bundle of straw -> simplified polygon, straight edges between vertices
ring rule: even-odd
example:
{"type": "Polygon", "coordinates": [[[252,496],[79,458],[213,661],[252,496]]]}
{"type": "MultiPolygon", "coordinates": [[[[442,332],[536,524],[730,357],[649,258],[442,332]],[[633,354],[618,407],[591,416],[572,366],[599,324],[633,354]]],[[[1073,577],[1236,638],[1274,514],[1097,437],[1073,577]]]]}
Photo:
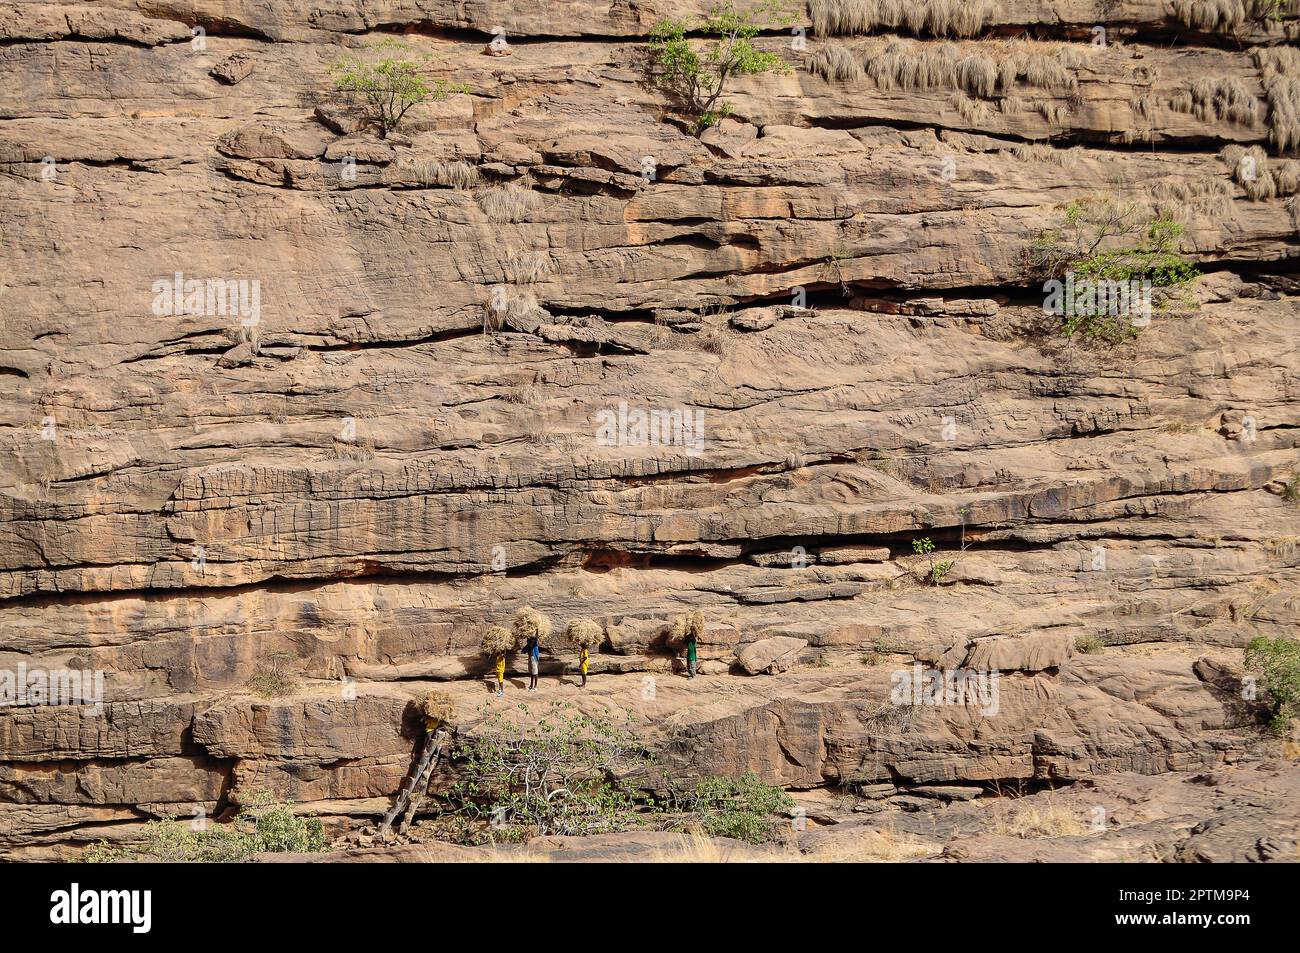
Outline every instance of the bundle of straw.
{"type": "Polygon", "coordinates": [[[539,645],[545,644],[552,631],[552,624],[547,616],[530,606],[526,606],[517,611],[513,624],[513,631],[516,643],[522,645],[533,637],[538,640],[539,645]]]}
{"type": "Polygon", "coordinates": [[[566,641],[576,648],[594,648],[604,640],[604,632],[599,624],[589,619],[576,619],[569,622],[564,633],[566,641]]]}
{"type": "Polygon", "coordinates": [[[498,625],[493,625],[487,629],[481,640],[481,648],[484,654],[494,656],[513,651],[515,647],[515,636],[510,630],[498,625]]]}
{"type": "Polygon", "coordinates": [[[454,704],[451,696],[444,691],[434,689],[426,692],[419,703],[420,711],[426,718],[446,724],[451,723],[454,713],[454,704]]]}
{"type": "Polygon", "coordinates": [[[704,633],[705,626],[703,613],[699,610],[693,610],[677,619],[669,633],[668,640],[671,646],[680,647],[685,645],[689,637],[693,636],[697,641],[701,640],[704,633]]]}

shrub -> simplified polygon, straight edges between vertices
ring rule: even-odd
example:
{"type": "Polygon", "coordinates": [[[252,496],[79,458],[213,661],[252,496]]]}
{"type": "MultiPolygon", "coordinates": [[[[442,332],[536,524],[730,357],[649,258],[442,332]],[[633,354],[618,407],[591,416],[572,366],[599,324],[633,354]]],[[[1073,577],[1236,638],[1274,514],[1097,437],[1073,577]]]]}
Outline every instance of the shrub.
{"type": "MultiPolygon", "coordinates": [[[[630,732],[606,719],[577,713],[554,702],[541,716],[520,726],[508,723],[499,712],[491,716],[456,747],[453,757],[459,761],[462,780],[447,796],[452,809],[471,821],[492,822],[485,836],[494,841],[516,840],[529,835],[575,835],[622,831],[640,824],[639,799],[632,781],[649,762],[646,753],[630,732]]],[[[526,706],[520,708],[526,717],[530,714],[526,706]]]]}
{"type": "Polygon", "coordinates": [[[731,105],[721,98],[729,81],[735,76],[790,72],[790,66],[777,54],[760,50],[752,42],[762,29],[792,24],[793,18],[770,0],[749,11],[739,12],[729,3],[713,6],[703,18],[664,18],[651,30],[649,47],[652,79],[693,122],[692,131],[697,137],[731,112],[731,105]],[[688,38],[688,34],[702,34],[708,38],[700,49],[688,38]]]}
{"type": "Polygon", "coordinates": [[[90,846],[85,857],[88,862],[140,861],[177,863],[182,862],[240,862],[257,853],[276,852],[305,853],[323,852],[328,847],[320,818],[298,817],[289,803],[275,801],[267,792],[255,792],[241,808],[231,823],[210,823],[197,831],[190,822],[178,822],[173,814],[146,823],[143,844],[124,847],[116,847],[103,842],[90,846]]]}
{"type": "Polygon", "coordinates": [[[335,61],[330,68],[338,91],[360,96],[367,117],[378,127],[381,138],[385,138],[399,125],[410,109],[428,100],[443,101],[456,92],[469,93],[469,86],[439,80],[431,87],[419,73],[427,64],[427,60],[414,58],[409,47],[395,40],[388,39],[373,48],[378,57],[370,61],[349,53],[335,61]]]}
{"type": "Polygon", "coordinates": [[[1270,107],[1269,115],[1270,139],[1279,153],[1300,147],[1300,50],[1290,47],[1257,47],[1253,53],[1270,107]]]}
{"type": "Polygon", "coordinates": [[[1300,474],[1291,476],[1291,478],[1283,483],[1281,496],[1284,500],[1291,503],[1295,503],[1300,502],[1300,474]]]}
{"type": "MultiPolygon", "coordinates": [[[[1200,274],[1192,263],[1178,252],[1184,227],[1167,214],[1152,218],[1152,210],[1143,203],[1104,195],[1072,201],[1064,207],[1063,225],[1043,232],[1031,244],[1028,256],[1031,270],[1041,278],[1060,279],[1072,272],[1078,287],[1106,282],[1127,287],[1131,282],[1151,282],[1153,311],[1166,311],[1200,274]]],[[[1063,333],[1114,344],[1138,335],[1130,315],[1097,308],[1078,309],[1064,307],[1063,333]]]]}
{"type": "Polygon", "coordinates": [[[1245,651],[1246,669],[1259,675],[1259,684],[1271,698],[1273,707],[1270,728],[1277,734],[1285,733],[1291,719],[1300,715],[1300,641],[1283,636],[1274,638],[1260,637],[1251,640],[1245,651]]]}
{"type": "Polygon", "coordinates": [[[755,773],[747,772],[738,778],[710,777],[699,780],[693,788],[675,793],[672,799],[675,805],[698,818],[706,832],[714,836],[729,837],[753,843],[761,843],[773,839],[778,815],[787,814],[794,809],[795,803],[781,787],[763,783],[755,773]]]}
{"type": "Polygon", "coordinates": [[[297,678],[289,667],[291,656],[284,653],[277,653],[269,656],[258,665],[247,683],[247,687],[256,694],[265,698],[281,697],[293,694],[298,688],[297,678]]]}
{"type": "Polygon", "coordinates": [[[1093,634],[1079,635],[1075,641],[1075,650],[1082,654],[1097,654],[1103,651],[1106,643],[1098,636],[1093,634]]]}

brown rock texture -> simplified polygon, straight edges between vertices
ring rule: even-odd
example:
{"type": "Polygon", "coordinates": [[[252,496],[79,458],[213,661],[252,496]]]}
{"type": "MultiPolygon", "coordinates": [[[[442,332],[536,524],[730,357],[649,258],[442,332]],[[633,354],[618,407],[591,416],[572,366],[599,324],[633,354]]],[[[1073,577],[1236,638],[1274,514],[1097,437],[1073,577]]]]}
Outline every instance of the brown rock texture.
{"type": "MultiPolygon", "coordinates": [[[[792,69],[734,81],[732,116],[696,139],[645,75],[644,44],[655,21],[705,10],[696,0],[635,3],[379,0],[50,0],[0,10],[0,242],[0,669],[104,673],[103,707],[42,704],[0,708],[0,858],[75,858],[90,841],[132,842],[150,817],[228,812],[255,790],[268,790],[345,832],[382,815],[406,772],[421,731],[414,700],[435,683],[450,692],[467,733],[491,706],[516,712],[524,659],[512,658],[505,700],[489,695],[480,635],[530,604],[557,622],[593,618],[607,634],[579,690],[575,654],[556,639],[542,651],[543,695],[633,721],[678,778],[752,771],[809,799],[893,784],[879,806],[890,818],[987,812],[961,790],[1015,784],[1168,800],[1151,837],[1047,844],[952,821],[953,851],[931,838],[909,856],[932,859],[1297,859],[1278,817],[1295,816],[1294,760],[1260,743],[1261,706],[1241,697],[1242,649],[1253,636],[1300,636],[1300,167],[1285,125],[1287,82],[1300,85],[1300,9],[1218,29],[1161,0],[996,0],[962,36],[881,21],[850,33],[818,1],[757,41],[792,69]],[[1114,347],[1089,345],[1047,326],[1026,254],[1072,200],[1105,194],[1150,204],[1182,223],[1184,252],[1202,271],[1192,306],[1114,347]],[[414,110],[382,140],[332,86],[330,64],[393,33],[428,60],[424,73],[471,89],[414,110]],[[958,702],[898,704],[896,693],[931,671],[993,675],[958,702]],[[1048,70],[980,94],[955,69],[980,57],[1048,70]],[[707,621],[694,681],[667,639],[674,620],[697,609],[707,621]],[[899,86],[878,65],[926,55],[950,66],[931,86],[899,86]],[[1275,187],[1261,195],[1225,147],[1247,147],[1275,187]],[[936,584],[912,543],[924,536],[954,565],[936,584]],[[221,282],[222,297],[179,309],[187,281],[221,282]],[[249,688],[270,667],[286,684],[277,698],[249,688]]],[[[830,817],[817,838],[880,837],[874,809],[830,817]]],[[[540,845],[573,859],[609,859],[626,843],[540,845]]],[[[380,859],[471,859],[457,847],[430,845],[380,859]]],[[[633,854],[677,849],[651,836],[633,854]]]]}

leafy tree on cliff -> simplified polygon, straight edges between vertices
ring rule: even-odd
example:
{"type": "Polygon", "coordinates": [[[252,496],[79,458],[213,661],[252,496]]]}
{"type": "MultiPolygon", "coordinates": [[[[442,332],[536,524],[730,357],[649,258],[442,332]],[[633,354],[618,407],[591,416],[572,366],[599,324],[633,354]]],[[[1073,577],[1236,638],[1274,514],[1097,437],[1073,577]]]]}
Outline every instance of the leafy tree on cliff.
{"type": "Polygon", "coordinates": [[[739,12],[729,3],[712,7],[703,18],[665,18],[654,27],[650,36],[651,72],[653,80],[693,121],[693,132],[697,137],[731,112],[731,105],[722,98],[727,84],[733,76],[769,73],[790,73],[790,67],[778,54],[757,49],[753,41],[763,29],[784,27],[793,22],[793,17],[777,2],[767,2],[748,11],[739,12]],[[691,41],[689,34],[702,34],[707,40],[691,41]]]}
{"type": "Polygon", "coordinates": [[[382,139],[397,127],[412,108],[426,101],[443,101],[454,93],[469,93],[467,84],[438,80],[431,87],[419,72],[428,65],[428,59],[416,57],[408,46],[392,39],[384,41],[373,48],[374,58],[368,59],[351,53],[341,57],[330,68],[338,91],[359,96],[369,119],[378,127],[382,139]]]}

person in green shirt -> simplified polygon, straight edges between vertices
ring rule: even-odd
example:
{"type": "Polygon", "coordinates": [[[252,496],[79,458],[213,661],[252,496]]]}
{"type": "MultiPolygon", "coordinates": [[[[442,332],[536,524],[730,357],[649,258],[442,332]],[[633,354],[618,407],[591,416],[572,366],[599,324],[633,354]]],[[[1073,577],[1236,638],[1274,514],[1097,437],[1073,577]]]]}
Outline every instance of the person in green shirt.
{"type": "Polygon", "coordinates": [[[697,638],[692,632],[686,636],[687,662],[687,669],[688,677],[693,679],[696,675],[697,661],[697,638]]]}

